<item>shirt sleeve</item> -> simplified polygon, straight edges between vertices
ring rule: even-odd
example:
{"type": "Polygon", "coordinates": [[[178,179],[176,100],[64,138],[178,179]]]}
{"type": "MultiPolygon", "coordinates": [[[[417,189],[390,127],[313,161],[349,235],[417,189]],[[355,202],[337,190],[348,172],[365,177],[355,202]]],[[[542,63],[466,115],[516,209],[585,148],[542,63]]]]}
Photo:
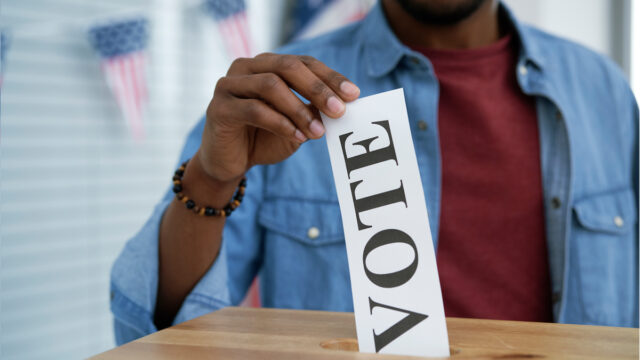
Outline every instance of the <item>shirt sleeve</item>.
{"type": "Polygon", "coordinates": [[[638,132],[638,128],[640,120],[640,113],[637,101],[631,92],[632,112],[632,124],[634,125],[632,128],[632,133],[634,137],[634,143],[632,161],[633,161],[632,168],[632,179],[636,202],[636,207],[638,207],[639,185],[639,163],[638,132]]]}
{"type": "MultiPolygon", "coordinates": [[[[631,91],[629,90],[631,92],[632,112],[632,129],[633,139],[632,159],[633,163],[631,167],[632,171],[632,180],[634,192],[634,197],[636,209],[636,215],[639,205],[639,170],[640,165],[639,162],[639,131],[640,113],[637,101],[631,91]]],[[[638,305],[640,301],[638,278],[636,278],[632,285],[635,287],[633,293],[635,298],[633,303],[637,306],[633,306],[634,312],[632,316],[634,328],[639,326],[639,310],[638,305]]],[[[636,232],[636,247],[635,268],[638,269],[638,254],[639,230],[637,224],[633,227],[636,232]]]]}
{"type": "MultiPolygon", "coordinates": [[[[176,324],[227,306],[239,303],[242,299],[261,264],[260,251],[260,235],[256,221],[256,213],[262,194],[262,176],[260,167],[254,167],[247,174],[247,187],[242,205],[228,218],[223,231],[223,242],[217,259],[188,295],[185,299],[174,320],[176,324]],[[234,255],[233,263],[228,261],[230,251],[241,256],[234,255]],[[242,248],[241,252],[232,250],[242,248]]],[[[161,201],[154,209],[151,216],[139,232],[128,241],[116,260],[111,271],[111,310],[114,316],[114,329],[116,344],[120,345],[158,330],[153,322],[158,284],[158,248],[159,228],[162,217],[174,194],[169,190],[161,201]]],[[[180,158],[180,163],[193,156],[200,145],[204,124],[203,118],[189,134],[180,158]]]]}

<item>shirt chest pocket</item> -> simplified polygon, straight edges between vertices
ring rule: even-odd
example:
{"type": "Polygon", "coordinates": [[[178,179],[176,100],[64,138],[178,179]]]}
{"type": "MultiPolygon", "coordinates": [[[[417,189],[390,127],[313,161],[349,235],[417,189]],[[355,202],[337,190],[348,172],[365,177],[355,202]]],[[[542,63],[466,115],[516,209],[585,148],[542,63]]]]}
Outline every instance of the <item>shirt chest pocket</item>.
{"type": "Polygon", "coordinates": [[[572,261],[578,263],[571,277],[578,280],[585,315],[583,322],[602,325],[631,326],[634,322],[637,305],[637,243],[637,211],[634,199],[635,195],[631,189],[623,189],[602,194],[597,194],[580,199],[574,205],[575,225],[572,230],[572,261]]]}
{"type": "Polygon", "coordinates": [[[279,307],[352,311],[352,304],[347,256],[340,212],[339,203],[287,198],[270,199],[262,203],[257,219],[262,229],[262,239],[263,250],[261,275],[261,283],[271,296],[265,299],[264,306],[279,307]]]}
{"type": "Polygon", "coordinates": [[[294,241],[301,245],[314,247],[344,243],[344,237],[339,204],[335,202],[318,201],[301,199],[279,198],[267,200],[263,202],[259,212],[259,222],[265,231],[265,240],[287,240],[294,241]]]}
{"type": "Polygon", "coordinates": [[[615,235],[624,235],[630,233],[635,227],[637,223],[637,211],[633,200],[634,194],[630,188],[618,191],[586,197],[576,202],[573,208],[578,222],[583,229],[596,233],[615,235]]]}

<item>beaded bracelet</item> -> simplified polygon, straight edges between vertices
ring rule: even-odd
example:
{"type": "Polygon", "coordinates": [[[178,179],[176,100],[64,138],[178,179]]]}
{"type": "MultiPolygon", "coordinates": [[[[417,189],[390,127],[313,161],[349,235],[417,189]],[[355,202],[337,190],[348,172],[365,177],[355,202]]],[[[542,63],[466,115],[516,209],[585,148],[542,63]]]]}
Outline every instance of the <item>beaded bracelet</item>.
{"type": "Polygon", "coordinates": [[[177,200],[185,204],[186,208],[201,216],[207,216],[228,217],[240,204],[244,196],[246,185],[246,177],[244,177],[240,180],[237,191],[231,201],[222,209],[217,209],[209,206],[203,207],[198,206],[194,201],[182,193],[182,178],[189,160],[187,160],[176,170],[172,179],[174,184],[173,191],[175,193],[177,200]]]}

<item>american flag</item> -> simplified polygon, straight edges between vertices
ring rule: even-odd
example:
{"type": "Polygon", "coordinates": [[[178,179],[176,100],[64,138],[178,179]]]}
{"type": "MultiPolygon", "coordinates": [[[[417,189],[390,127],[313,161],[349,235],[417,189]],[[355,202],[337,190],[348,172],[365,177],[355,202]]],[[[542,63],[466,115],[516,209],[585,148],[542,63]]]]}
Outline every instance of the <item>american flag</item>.
{"type": "Polygon", "coordinates": [[[247,17],[246,6],[244,0],[206,0],[204,3],[204,9],[216,21],[226,48],[228,52],[233,58],[242,57],[248,57],[252,56],[253,48],[247,17]]]}
{"type": "Polygon", "coordinates": [[[146,66],[146,48],[148,41],[148,20],[143,17],[129,20],[114,22],[93,27],[89,31],[89,36],[91,43],[100,56],[102,61],[101,66],[108,85],[114,95],[121,110],[131,129],[133,136],[136,140],[141,140],[144,136],[143,118],[145,105],[147,98],[147,87],[145,74],[146,66]]]}
{"type": "Polygon", "coordinates": [[[297,0],[293,5],[287,33],[289,40],[297,40],[307,38],[314,37],[360,19],[364,17],[371,7],[376,2],[373,0],[297,0]]]}

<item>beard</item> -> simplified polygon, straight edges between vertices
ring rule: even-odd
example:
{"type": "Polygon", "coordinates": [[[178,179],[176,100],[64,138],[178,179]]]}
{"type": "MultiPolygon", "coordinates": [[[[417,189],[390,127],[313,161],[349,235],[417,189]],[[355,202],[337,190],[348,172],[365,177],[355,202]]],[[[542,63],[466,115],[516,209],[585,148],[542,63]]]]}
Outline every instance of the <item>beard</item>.
{"type": "Polygon", "coordinates": [[[425,24],[440,25],[453,25],[467,18],[485,3],[488,0],[391,0],[397,1],[405,11],[418,21],[425,24]]]}

